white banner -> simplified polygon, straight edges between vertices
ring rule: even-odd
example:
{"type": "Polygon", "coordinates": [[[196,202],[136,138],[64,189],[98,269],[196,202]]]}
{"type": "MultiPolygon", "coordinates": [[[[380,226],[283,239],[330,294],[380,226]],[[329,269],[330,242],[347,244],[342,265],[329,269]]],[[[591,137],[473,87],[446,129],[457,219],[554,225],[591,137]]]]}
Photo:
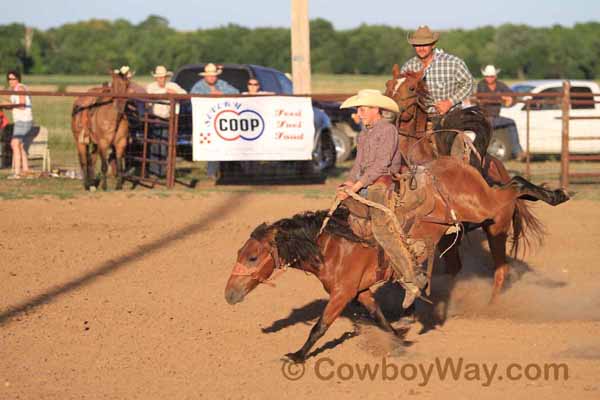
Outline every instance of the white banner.
{"type": "Polygon", "coordinates": [[[284,160],[310,160],[314,141],[314,128],[312,104],[310,97],[263,96],[265,97],[207,98],[192,98],[193,136],[193,161],[284,160]]]}

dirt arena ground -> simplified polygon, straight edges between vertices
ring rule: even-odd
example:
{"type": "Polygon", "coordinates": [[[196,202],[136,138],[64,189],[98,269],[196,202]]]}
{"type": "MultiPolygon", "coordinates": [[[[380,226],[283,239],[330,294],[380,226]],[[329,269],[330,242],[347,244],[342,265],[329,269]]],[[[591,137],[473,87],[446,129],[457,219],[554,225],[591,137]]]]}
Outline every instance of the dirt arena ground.
{"type": "MultiPolygon", "coordinates": [[[[433,286],[440,305],[448,304],[448,318],[432,330],[430,316],[441,312],[420,304],[416,313],[423,322],[415,323],[407,337],[413,345],[405,347],[367,322],[360,307],[352,304],[318,344],[304,367],[281,363],[281,355],[300,348],[328,298],[317,280],[299,271],[289,271],[277,280],[277,287],[260,286],[242,303],[230,307],[222,294],[238,250],[256,225],[304,210],[329,207],[330,199],[291,194],[240,193],[157,195],[112,193],[61,200],[49,198],[0,202],[0,399],[85,399],[314,398],[405,398],[600,399],[600,202],[575,200],[555,208],[536,204],[536,212],[548,229],[545,245],[522,262],[513,262],[510,284],[498,305],[486,307],[491,285],[491,261],[481,235],[475,232],[462,246],[466,267],[455,284],[438,274],[433,286]],[[448,362],[458,369],[455,374],[439,375],[448,362]]],[[[397,315],[399,291],[391,284],[377,293],[389,315],[397,315]]]]}

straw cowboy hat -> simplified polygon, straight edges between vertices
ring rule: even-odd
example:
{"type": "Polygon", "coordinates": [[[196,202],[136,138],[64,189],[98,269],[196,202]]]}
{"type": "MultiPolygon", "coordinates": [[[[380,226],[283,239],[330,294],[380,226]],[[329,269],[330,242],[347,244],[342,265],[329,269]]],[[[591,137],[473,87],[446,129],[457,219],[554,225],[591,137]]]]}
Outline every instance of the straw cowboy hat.
{"type": "Polygon", "coordinates": [[[427,25],[423,25],[418,27],[418,29],[412,34],[408,36],[407,41],[412,45],[427,45],[435,43],[439,39],[440,33],[431,31],[427,25]]]}
{"type": "Polygon", "coordinates": [[[396,102],[390,98],[382,94],[379,90],[369,89],[365,89],[360,91],[355,95],[345,100],[339,108],[346,108],[364,106],[378,107],[387,110],[394,112],[399,112],[399,108],[396,102]]]}
{"type": "Polygon", "coordinates": [[[221,74],[222,73],[222,69],[218,68],[215,64],[211,63],[208,63],[204,68],[204,72],[199,73],[200,76],[216,76],[221,74]]]}
{"type": "Polygon", "coordinates": [[[496,69],[494,65],[487,65],[483,70],[482,68],[481,72],[484,77],[489,76],[496,76],[500,73],[501,69],[496,69]]]}
{"type": "Polygon", "coordinates": [[[151,75],[156,78],[157,77],[162,77],[171,76],[174,74],[170,71],[168,71],[166,67],[162,65],[157,65],[159,66],[156,66],[155,70],[151,75]]]}

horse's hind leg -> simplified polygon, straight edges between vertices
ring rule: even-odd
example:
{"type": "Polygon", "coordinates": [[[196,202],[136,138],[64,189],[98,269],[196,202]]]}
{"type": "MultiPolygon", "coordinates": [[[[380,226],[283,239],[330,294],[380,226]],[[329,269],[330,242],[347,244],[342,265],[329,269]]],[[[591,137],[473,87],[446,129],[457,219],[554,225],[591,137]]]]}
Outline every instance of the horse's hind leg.
{"type": "Polygon", "coordinates": [[[287,358],[296,363],[303,363],[307,357],[310,350],[317,340],[323,336],[335,319],[337,319],[349,302],[353,299],[356,294],[349,291],[340,290],[336,294],[332,293],[330,299],[317,323],[312,328],[307,340],[300,350],[293,353],[286,354],[287,358]]]}
{"type": "Polygon", "coordinates": [[[461,230],[458,234],[459,238],[456,238],[456,234],[444,235],[438,244],[439,251],[444,254],[443,257],[446,273],[455,278],[462,269],[462,263],[459,250],[461,240],[463,235],[461,230]]]}
{"type": "Polygon", "coordinates": [[[107,185],[108,163],[108,154],[109,146],[99,145],[98,146],[98,150],[100,155],[101,161],[101,170],[102,174],[101,181],[101,186],[104,191],[108,190],[107,189],[107,185]]]}
{"type": "Polygon", "coordinates": [[[121,190],[123,186],[124,178],[124,155],[126,143],[121,145],[115,145],[116,163],[116,175],[117,177],[116,190],[121,190]]]}
{"type": "Polygon", "coordinates": [[[89,172],[89,166],[91,162],[89,155],[89,148],[87,144],[77,142],[77,148],[80,165],[83,176],[83,182],[85,190],[89,190],[90,186],[90,182],[91,178],[89,172]]]}
{"type": "Polygon", "coordinates": [[[388,332],[393,332],[397,337],[404,338],[408,330],[406,329],[398,330],[392,327],[392,326],[386,318],[376,301],[373,294],[369,288],[359,294],[357,298],[360,303],[368,310],[372,318],[374,318],[382,329],[388,332]]]}
{"type": "Polygon", "coordinates": [[[116,161],[116,174],[117,178],[116,189],[121,190],[123,186],[124,178],[124,154],[126,149],[127,143],[128,126],[126,123],[122,123],[119,125],[119,129],[117,133],[117,138],[114,144],[116,161]]]}
{"type": "Polygon", "coordinates": [[[509,270],[509,266],[506,255],[506,245],[508,237],[508,232],[511,221],[510,213],[504,213],[498,217],[494,224],[488,225],[484,227],[494,264],[494,280],[492,294],[490,301],[490,305],[496,302],[504,285],[507,274],[509,270]]]}
{"type": "Polygon", "coordinates": [[[504,189],[510,187],[515,189],[520,193],[519,198],[535,201],[540,200],[545,202],[550,205],[555,206],[569,200],[569,196],[564,189],[548,190],[543,187],[535,185],[524,178],[520,176],[515,176],[506,184],[501,187],[504,189]]]}

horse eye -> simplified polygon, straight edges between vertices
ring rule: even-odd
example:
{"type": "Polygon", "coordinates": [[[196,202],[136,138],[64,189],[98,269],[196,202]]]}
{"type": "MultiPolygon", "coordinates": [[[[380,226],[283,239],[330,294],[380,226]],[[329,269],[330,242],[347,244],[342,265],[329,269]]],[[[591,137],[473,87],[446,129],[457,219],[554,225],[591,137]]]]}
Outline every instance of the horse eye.
{"type": "Polygon", "coordinates": [[[252,262],[253,262],[257,261],[257,257],[255,256],[251,256],[250,258],[249,256],[249,261],[252,262]]]}
{"type": "Polygon", "coordinates": [[[415,87],[410,87],[409,89],[410,91],[414,91],[415,89],[415,87]]]}

